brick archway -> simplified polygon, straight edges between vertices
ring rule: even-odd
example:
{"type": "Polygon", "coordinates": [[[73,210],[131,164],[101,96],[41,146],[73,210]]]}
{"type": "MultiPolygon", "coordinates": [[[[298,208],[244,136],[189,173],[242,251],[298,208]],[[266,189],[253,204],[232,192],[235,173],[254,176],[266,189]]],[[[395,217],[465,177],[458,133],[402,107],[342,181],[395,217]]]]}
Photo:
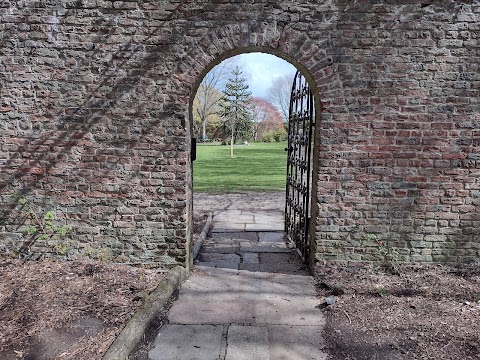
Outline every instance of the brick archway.
{"type": "MultiPolygon", "coordinates": [[[[196,92],[204,76],[216,65],[227,58],[244,53],[261,52],[277,56],[290,63],[302,72],[307,79],[313,91],[315,100],[317,124],[314,136],[313,159],[318,159],[320,148],[319,143],[322,106],[321,98],[329,98],[331,94],[341,91],[341,82],[338,78],[332,58],[322,46],[329,39],[322,39],[314,41],[301,30],[295,30],[291,24],[287,24],[283,27],[279,27],[277,23],[262,22],[256,26],[233,24],[220,27],[200,38],[187,52],[190,56],[185,59],[184,68],[189,70],[179,77],[188,79],[188,87],[192,86],[190,91],[189,116],[191,125],[193,117],[191,109],[196,92]]],[[[318,162],[313,160],[312,195],[312,218],[316,218],[318,211],[317,205],[318,162]]],[[[315,263],[316,249],[317,244],[313,240],[310,263],[313,269],[315,263]]],[[[315,237],[315,227],[312,221],[311,228],[312,238],[315,237]]],[[[193,186],[191,180],[188,186],[191,195],[193,186]]],[[[188,220],[191,224],[192,215],[190,212],[188,220]]],[[[191,212],[192,204],[188,206],[191,212]]],[[[193,196],[189,195],[190,201],[193,196]]],[[[192,178],[190,173],[188,178],[192,178]]]]}
{"type": "MultiPolygon", "coordinates": [[[[190,101],[189,120],[190,118],[190,128],[192,128],[193,118],[192,110],[194,97],[203,78],[206,74],[207,69],[211,70],[215,65],[228,58],[237,55],[249,53],[264,53],[274,55],[294,65],[297,69],[301,68],[306,77],[311,81],[312,77],[310,73],[291,56],[280,51],[280,50],[263,46],[253,46],[252,45],[242,48],[234,48],[219,56],[206,66],[204,71],[202,71],[200,76],[195,85],[190,101]],[[223,59],[220,62],[219,59],[223,59]]],[[[321,116],[321,105],[320,98],[318,91],[314,91],[315,104],[317,108],[315,113],[316,115],[316,123],[319,124],[321,116]]],[[[316,194],[316,189],[318,178],[318,167],[316,162],[314,160],[312,172],[313,176],[312,183],[312,194],[316,194]]],[[[318,155],[319,138],[318,140],[319,130],[314,134],[313,149],[313,153],[318,155]]],[[[191,176],[190,182],[187,187],[192,190],[191,192],[193,195],[193,180],[191,176]]],[[[314,266],[314,255],[312,258],[308,260],[313,269],[314,266]]],[[[312,85],[312,89],[316,89],[316,85],[312,85]]],[[[315,199],[313,199],[312,204],[315,204],[315,199]]],[[[192,214],[193,215],[192,207],[190,207],[192,214]]],[[[314,129],[318,130],[319,126],[314,129]]],[[[312,253],[315,254],[314,248],[312,253]]],[[[316,54],[314,55],[318,56],[321,54],[316,54]]],[[[190,220],[193,216],[189,216],[190,220]]],[[[193,246],[189,246],[190,250],[193,246]]]]}

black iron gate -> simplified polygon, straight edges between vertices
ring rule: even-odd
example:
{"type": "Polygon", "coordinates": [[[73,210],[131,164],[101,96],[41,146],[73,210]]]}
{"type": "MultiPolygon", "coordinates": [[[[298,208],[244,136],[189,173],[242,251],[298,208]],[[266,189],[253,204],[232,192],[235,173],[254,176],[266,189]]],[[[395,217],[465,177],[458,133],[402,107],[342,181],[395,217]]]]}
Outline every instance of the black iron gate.
{"type": "Polygon", "coordinates": [[[312,133],[314,122],[314,104],[313,95],[308,83],[301,73],[297,71],[293,83],[290,101],[288,132],[288,144],[287,169],[286,192],[285,225],[285,231],[290,240],[294,243],[299,253],[305,261],[308,259],[310,249],[309,236],[311,177],[311,155],[312,133]]]}

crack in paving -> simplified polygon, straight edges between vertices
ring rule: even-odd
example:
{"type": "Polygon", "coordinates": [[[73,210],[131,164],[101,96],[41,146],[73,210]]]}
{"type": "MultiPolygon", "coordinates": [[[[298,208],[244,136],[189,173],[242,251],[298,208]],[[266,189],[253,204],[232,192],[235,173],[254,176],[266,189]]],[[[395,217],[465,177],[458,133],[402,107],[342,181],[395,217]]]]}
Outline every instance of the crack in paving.
{"type": "Polygon", "coordinates": [[[222,340],[221,344],[219,360],[225,360],[227,354],[228,344],[228,330],[230,325],[228,324],[229,325],[224,325],[224,330],[222,334],[222,340]]]}

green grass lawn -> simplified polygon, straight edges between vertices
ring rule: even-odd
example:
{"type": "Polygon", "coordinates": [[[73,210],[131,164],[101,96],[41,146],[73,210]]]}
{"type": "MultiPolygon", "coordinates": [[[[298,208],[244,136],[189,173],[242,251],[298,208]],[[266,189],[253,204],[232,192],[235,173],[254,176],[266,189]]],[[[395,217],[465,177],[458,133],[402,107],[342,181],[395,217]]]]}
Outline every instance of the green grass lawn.
{"type": "Polygon", "coordinates": [[[284,191],[286,178],[286,142],[278,143],[252,143],[245,146],[241,145],[234,148],[234,158],[230,158],[230,146],[203,144],[197,144],[197,158],[194,164],[194,191],[211,193],[243,191],[284,191]]]}

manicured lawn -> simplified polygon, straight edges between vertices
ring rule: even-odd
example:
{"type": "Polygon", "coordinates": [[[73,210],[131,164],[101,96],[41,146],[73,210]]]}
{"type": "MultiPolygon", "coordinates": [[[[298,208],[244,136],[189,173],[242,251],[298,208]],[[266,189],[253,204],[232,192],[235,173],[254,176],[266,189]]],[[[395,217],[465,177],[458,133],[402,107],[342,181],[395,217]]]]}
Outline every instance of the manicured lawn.
{"type": "Polygon", "coordinates": [[[197,144],[197,158],[194,164],[194,191],[216,193],[220,192],[251,191],[284,191],[286,176],[286,142],[278,143],[252,143],[246,146],[242,145],[235,146],[234,152],[235,158],[230,158],[230,150],[229,146],[209,144],[197,144]]]}

